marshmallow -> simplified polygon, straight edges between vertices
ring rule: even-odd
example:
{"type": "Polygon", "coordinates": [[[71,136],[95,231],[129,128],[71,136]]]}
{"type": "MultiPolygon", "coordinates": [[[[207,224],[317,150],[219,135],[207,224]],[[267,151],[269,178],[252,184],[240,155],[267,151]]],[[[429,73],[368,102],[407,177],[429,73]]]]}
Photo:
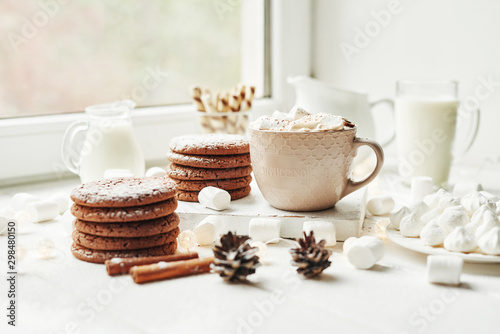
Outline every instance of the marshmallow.
{"type": "Polygon", "coordinates": [[[447,233],[451,233],[456,227],[462,227],[469,223],[469,218],[466,212],[464,211],[462,206],[457,206],[453,207],[447,207],[438,219],[438,223],[447,233]]]}
{"type": "Polygon", "coordinates": [[[429,282],[434,283],[452,285],[460,285],[460,276],[462,271],[463,265],[463,259],[459,257],[450,255],[429,255],[427,258],[427,278],[429,282]]]}
{"type": "Polygon", "coordinates": [[[441,188],[436,193],[430,194],[424,197],[423,201],[428,205],[428,207],[432,209],[438,207],[439,201],[441,198],[442,197],[449,194],[448,192],[441,188]]]}
{"type": "Polygon", "coordinates": [[[303,224],[303,232],[306,232],[307,236],[313,230],[316,242],[324,239],[326,243],[325,242],[325,246],[334,246],[336,243],[336,234],[335,227],[333,222],[327,221],[316,221],[305,221],[303,224]]]}
{"type": "Polygon", "coordinates": [[[214,187],[209,186],[204,188],[199,192],[198,196],[198,200],[200,204],[206,207],[214,210],[218,210],[218,211],[227,209],[229,206],[231,201],[231,197],[229,193],[225,190],[214,187]]]}
{"type": "Polygon", "coordinates": [[[327,115],[329,116],[322,117],[318,125],[317,124],[317,129],[322,130],[336,130],[343,129],[344,125],[344,121],[343,121],[342,117],[335,115],[327,115]]]}
{"type": "Polygon", "coordinates": [[[463,197],[467,194],[473,192],[482,190],[482,185],[476,182],[470,181],[467,181],[463,182],[456,183],[453,189],[453,196],[459,197],[463,197]]]}
{"type": "Polygon", "coordinates": [[[403,206],[398,210],[396,211],[391,213],[389,217],[390,219],[390,223],[388,226],[389,229],[400,230],[400,224],[402,219],[406,216],[411,213],[411,211],[408,207],[404,206],[403,206]]]}
{"type": "Polygon", "coordinates": [[[386,215],[390,213],[394,208],[395,203],[391,196],[377,196],[368,200],[366,207],[369,212],[373,215],[379,216],[380,215],[386,215]]]}
{"type": "Polygon", "coordinates": [[[403,236],[408,237],[419,237],[421,231],[425,225],[425,223],[421,221],[416,212],[412,212],[403,218],[400,225],[400,231],[403,236]]]}
{"type": "Polygon", "coordinates": [[[383,242],[379,239],[375,237],[371,236],[364,236],[360,238],[352,241],[351,241],[347,248],[346,253],[347,258],[350,263],[355,267],[359,269],[370,269],[375,263],[381,259],[384,253],[384,246],[383,242]]]}
{"type": "Polygon", "coordinates": [[[482,223],[478,226],[476,230],[474,235],[478,240],[481,236],[495,227],[500,227],[500,223],[496,214],[491,212],[492,211],[486,211],[483,215],[482,223]]]}
{"type": "Polygon", "coordinates": [[[490,206],[492,210],[496,210],[496,205],[495,203],[490,201],[483,195],[479,192],[473,192],[466,195],[462,198],[461,203],[464,207],[469,215],[470,216],[472,216],[476,210],[478,210],[482,205],[486,205],[490,206]]]}
{"type": "Polygon", "coordinates": [[[354,237],[348,237],[343,243],[343,251],[346,252],[347,252],[349,248],[355,244],[357,242],[358,238],[354,237]]]}
{"type": "Polygon", "coordinates": [[[134,175],[131,170],[127,169],[106,169],[103,177],[105,179],[123,177],[134,177],[134,175]]]}
{"type": "Polygon", "coordinates": [[[311,114],[302,108],[300,107],[295,106],[290,110],[289,114],[288,114],[291,119],[296,120],[306,116],[311,115],[311,114]]]}
{"type": "Polygon", "coordinates": [[[7,230],[9,221],[6,217],[0,216],[0,235],[8,233],[7,232],[7,230]]]}
{"type": "Polygon", "coordinates": [[[280,238],[280,228],[281,222],[279,219],[267,218],[252,218],[249,223],[249,231],[248,236],[254,241],[268,242],[280,238]]]}
{"type": "Polygon", "coordinates": [[[9,208],[1,208],[0,211],[0,217],[2,217],[8,220],[11,219],[13,219],[15,215],[15,211],[9,208]]]}
{"type": "Polygon", "coordinates": [[[478,241],[478,245],[482,252],[486,254],[493,255],[500,255],[500,227],[494,227],[480,237],[478,241]]]}
{"type": "Polygon", "coordinates": [[[270,130],[273,126],[273,120],[268,116],[260,116],[256,121],[252,122],[252,127],[253,129],[264,130],[270,130]]]}
{"type": "Polygon", "coordinates": [[[166,170],[160,167],[153,167],[151,168],[150,168],[146,171],[145,176],[150,177],[162,177],[166,175],[166,170]]]}
{"type": "Polygon", "coordinates": [[[438,224],[437,219],[432,220],[422,228],[420,235],[420,239],[421,239],[424,245],[433,246],[437,246],[443,244],[444,241],[448,233],[438,224]]]}
{"type": "Polygon", "coordinates": [[[62,192],[57,192],[59,193],[54,194],[49,197],[49,200],[56,202],[58,205],[60,215],[61,214],[65,212],[69,207],[70,202],[69,200],[69,196],[66,194],[62,192]]]}
{"type": "Polygon", "coordinates": [[[217,231],[220,225],[220,217],[213,215],[215,216],[209,216],[205,218],[198,224],[194,230],[195,236],[196,234],[197,242],[201,245],[208,245],[212,244],[215,240],[217,231]]]}
{"type": "Polygon", "coordinates": [[[26,207],[26,211],[31,217],[32,222],[41,222],[51,220],[55,218],[59,215],[59,207],[58,203],[50,200],[43,201],[35,202],[30,204],[26,207]]]}
{"type": "Polygon", "coordinates": [[[42,199],[38,197],[31,194],[25,193],[18,193],[13,196],[11,205],[12,207],[15,211],[24,210],[26,209],[27,205],[41,200],[42,199]]]}
{"type": "Polygon", "coordinates": [[[456,227],[445,239],[443,244],[445,249],[449,251],[462,252],[472,252],[477,246],[475,236],[466,231],[465,227],[456,227]]]}
{"type": "Polygon", "coordinates": [[[75,229],[75,217],[72,215],[71,210],[67,210],[62,216],[62,227],[66,234],[71,235],[72,233],[75,229]]]}
{"type": "Polygon", "coordinates": [[[420,202],[428,195],[433,193],[434,186],[432,177],[424,176],[418,176],[416,177],[412,177],[411,182],[411,199],[412,203],[420,202]]]}

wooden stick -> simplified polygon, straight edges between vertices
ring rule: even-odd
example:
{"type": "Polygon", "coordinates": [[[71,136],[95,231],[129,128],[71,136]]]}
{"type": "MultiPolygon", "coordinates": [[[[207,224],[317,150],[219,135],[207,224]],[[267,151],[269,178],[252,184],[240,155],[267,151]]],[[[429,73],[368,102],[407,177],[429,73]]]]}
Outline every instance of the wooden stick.
{"type": "Polygon", "coordinates": [[[107,272],[109,276],[128,274],[130,269],[135,266],[157,263],[162,261],[165,262],[169,262],[180,261],[198,258],[198,253],[194,252],[194,253],[171,255],[148,257],[121,258],[115,258],[110,260],[106,260],[105,264],[107,272]]]}
{"type": "Polygon", "coordinates": [[[170,262],[171,263],[162,262],[155,264],[136,266],[130,269],[130,274],[135,283],[144,283],[159,280],[180,277],[197,274],[208,272],[210,271],[210,266],[214,261],[214,256],[201,259],[193,259],[184,261],[170,262]]]}

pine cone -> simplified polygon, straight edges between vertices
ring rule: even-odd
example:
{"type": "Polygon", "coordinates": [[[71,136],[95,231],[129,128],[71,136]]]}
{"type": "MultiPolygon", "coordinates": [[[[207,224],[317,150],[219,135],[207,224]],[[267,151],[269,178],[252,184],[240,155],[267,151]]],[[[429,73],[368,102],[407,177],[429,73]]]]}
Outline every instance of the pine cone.
{"type": "Polygon", "coordinates": [[[258,250],[258,248],[250,246],[248,242],[249,237],[245,236],[238,236],[230,232],[227,234],[222,236],[220,240],[221,245],[215,245],[214,252],[215,260],[211,267],[213,271],[219,274],[224,280],[233,282],[246,280],[246,276],[255,273],[256,267],[260,266],[259,257],[255,255],[258,250]]]}
{"type": "Polygon", "coordinates": [[[318,243],[316,243],[313,231],[311,231],[308,237],[304,231],[304,238],[299,239],[300,248],[294,248],[290,250],[293,260],[291,265],[298,266],[297,272],[308,278],[315,277],[322,273],[323,270],[329,267],[332,263],[328,260],[333,251],[324,248],[326,241],[322,240],[318,243]]]}

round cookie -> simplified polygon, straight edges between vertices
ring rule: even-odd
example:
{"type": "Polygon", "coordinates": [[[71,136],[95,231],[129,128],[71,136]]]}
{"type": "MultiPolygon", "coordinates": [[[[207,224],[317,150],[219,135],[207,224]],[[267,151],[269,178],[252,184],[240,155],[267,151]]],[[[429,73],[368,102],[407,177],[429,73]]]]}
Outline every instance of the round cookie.
{"type": "Polygon", "coordinates": [[[244,154],[249,153],[249,143],[248,139],[240,135],[226,134],[204,134],[202,135],[189,135],[179,136],[172,139],[169,144],[171,150],[177,153],[193,155],[225,155],[244,154]]]}
{"type": "MultiPolygon", "coordinates": [[[[198,191],[189,191],[179,190],[176,196],[178,200],[192,202],[198,202],[198,191]]],[[[248,186],[243,188],[232,190],[228,190],[228,191],[231,196],[231,200],[236,200],[244,197],[250,194],[251,188],[252,187],[248,186]]]]}
{"type": "Polygon", "coordinates": [[[193,191],[200,191],[207,186],[211,186],[226,190],[239,189],[250,185],[252,179],[251,175],[240,178],[231,179],[211,180],[194,181],[190,180],[182,180],[172,179],[176,184],[178,190],[193,191]]]}
{"type": "Polygon", "coordinates": [[[221,169],[217,169],[197,168],[193,167],[183,166],[173,163],[171,163],[167,170],[167,175],[173,179],[184,180],[213,180],[228,179],[239,178],[247,176],[251,174],[252,170],[251,166],[233,168],[221,169]]]}
{"type": "Polygon", "coordinates": [[[89,207],[73,204],[71,208],[71,212],[74,217],[81,220],[101,223],[122,222],[130,222],[154,219],[167,216],[174,212],[177,207],[177,201],[175,198],[171,198],[165,201],[142,206],[115,208],[105,208],[89,207]]]}
{"type": "Polygon", "coordinates": [[[179,233],[179,227],[170,232],[153,236],[143,237],[124,238],[96,236],[87,234],[74,230],[72,234],[73,241],[77,244],[84,247],[95,250],[126,250],[139,249],[164,245],[175,241],[179,233]]]}
{"type": "Polygon", "coordinates": [[[179,216],[175,213],[168,215],[168,216],[150,220],[136,222],[120,223],[102,223],[90,222],[77,219],[75,221],[75,229],[83,233],[98,236],[111,237],[120,237],[124,238],[137,237],[143,237],[156,235],[166,233],[171,231],[178,227],[180,221],[179,216]]]}
{"type": "Polygon", "coordinates": [[[125,207],[145,205],[164,201],[175,196],[175,184],[169,179],[162,177],[140,177],[136,178],[130,177],[125,178],[114,178],[85,183],[72,190],[70,196],[73,201],[77,204],[89,207],[125,207]]]}
{"type": "Polygon", "coordinates": [[[106,260],[109,260],[113,258],[121,258],[144,257],[168,255],[174,254],[177,248],[177,242],[172,242],[167,244],[155,247],[133,250],[93,250],[73,243],[71,247],[71,252],[77,259],[88,262],[95,263],[100,263],[104,264],[106,260]]]}
{"type": "Polygon", "coordinates": [[[202,168],[210,168],[219,169],[240,167],[249,166],[251,165],[250,156],[249,154],[227,155],[220,156],[214,155],[192,155],[182,154],[174,152],[168,152],[167,156],[168,160],[179,165],[202,168]]]}

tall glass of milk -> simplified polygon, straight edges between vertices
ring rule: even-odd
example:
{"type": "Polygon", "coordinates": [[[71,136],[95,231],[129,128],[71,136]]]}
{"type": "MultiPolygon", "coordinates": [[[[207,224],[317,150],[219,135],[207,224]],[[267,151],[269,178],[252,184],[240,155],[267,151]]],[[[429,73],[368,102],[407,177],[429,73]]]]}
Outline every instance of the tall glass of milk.
{"type": "MultiPolygon", "coordinates": [[[[396,138],[399,162],[399,174],[407,180],[415,176],[429,176],[433,178],[435,186],[446,186],[448,179],[453,158],[453,147],[457,124],[459,102],[457,97],[459,84],[455,81],[430,82],[398,81],[396,88],[395,111],[396,138]]],[[[468,146],[475,138],[476,130],[468,146]]]]}
{"type": "Polygon", "coordinates": [[[135,176],[144,176],[145,164],[143,154],[135,137],[129,112],[136,106],[132,100],[126,100],[107,104],[90,106],[85,109],[86,121],[72,123],[66,131],[63,142],[62,157],[67,168],[74,173],[79,175],[83,183],[104,178],[105,170],[127,170],[135,176]]]}

